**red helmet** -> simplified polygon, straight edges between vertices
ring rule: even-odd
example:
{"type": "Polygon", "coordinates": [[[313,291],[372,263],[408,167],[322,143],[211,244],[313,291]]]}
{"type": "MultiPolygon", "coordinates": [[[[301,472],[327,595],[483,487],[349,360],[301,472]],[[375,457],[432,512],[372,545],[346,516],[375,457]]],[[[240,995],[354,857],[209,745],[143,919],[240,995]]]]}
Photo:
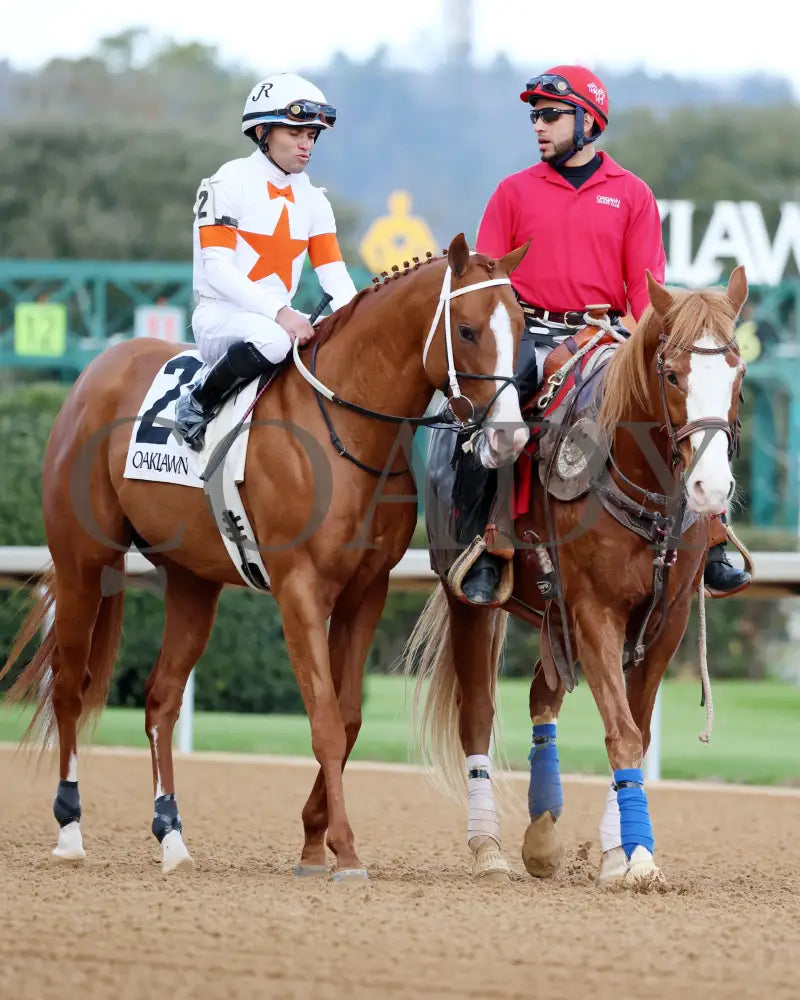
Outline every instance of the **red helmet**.
{"type": "Polygon", "coordinates": [[[525,89],[520,95],[520,100],[533,104],[539,98],[551,98],[579,107],[594,117],[596,134],[603,132],[608,122],[609,102],[607,90],[600,79],[587,68],[576,65],[560,65],[552,68],[528,81],[525,89]]]}

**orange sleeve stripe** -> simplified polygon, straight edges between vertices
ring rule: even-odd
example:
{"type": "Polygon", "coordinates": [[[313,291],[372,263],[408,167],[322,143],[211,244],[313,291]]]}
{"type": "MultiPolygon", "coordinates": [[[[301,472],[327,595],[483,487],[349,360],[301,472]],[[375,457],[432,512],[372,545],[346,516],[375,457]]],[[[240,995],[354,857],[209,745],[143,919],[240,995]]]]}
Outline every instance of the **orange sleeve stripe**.
{"type": "Polygon", "coordinates": [[[326,264],[343,260],[336,235],[331,233],[311,236],[309,240],[309,255],[312,266],[316,268],[326,264]]]}
{"type": "Polygon", "coordinates": [[[201,248],[216,247],[222,247],[234,250],[236,245],[236,230],[230,227],[221,225],[214,225],[212,226],[204,226],[199,229],[201,248]]]}

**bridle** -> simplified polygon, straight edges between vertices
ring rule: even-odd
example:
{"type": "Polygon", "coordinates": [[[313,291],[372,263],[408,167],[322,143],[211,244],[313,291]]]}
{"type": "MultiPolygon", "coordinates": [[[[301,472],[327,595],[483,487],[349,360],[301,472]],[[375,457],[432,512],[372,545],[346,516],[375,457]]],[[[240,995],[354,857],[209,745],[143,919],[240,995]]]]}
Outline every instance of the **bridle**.
{"type": "Polygon", "coordinates": [[[448,407],[454,418],[461,421],[462,429],[472,425],[478,429],[500,394],[508,384],[513,383],[513,376],[499,378],[494,374],[474,374],[457,371],[455,367],[453,347],[450,302],[455,298],[467,293],[495,286],[511,284],[510,278],[495,278],[472,284],[453,291],[451,287],[452,283],[452,271],[449,264],[445,271],[437,308],[423,350],[423,366],[427,372],[427,356],[441,317],[444,312],[444,330],[447,365],[447,382],[440,388],[447,397],[448,407]],[[463,395],[458,380],[459,376],[463,379],[492,380],[503,383],[483,410],[483,416],[477,421],[475,407],[469,397],[463,395]],[[452,406],[455,399],[464,399],[469,406],[470,414],[466,420],[458,418],[452,406]]]}
{"type": "MultiPolygon", "coordinates": [[[[323,402],[323,398],[340,407],[379,421],[418,427],[441,428],[459,432],[479,430],[498,397],[508,385],[515,386],[513,374],[507,377],[494,374],[473,374],[456,370],[453,349],[450,302],[456,297],[490,287],[511,284],[510,278],[495,278],[471,284],[452,291],[452,271],[449,264],[446,268],[436,311],[424,345],[422,357],[423,367],[427,374],[427,356],[440,320],[444,313],[445,350],[448,368],[446,382],[440,387],[446,396],[449,417],[441,412],[425,417],[414,417],[386,414],[343,399],[318,379],[314,373],[319,343],[315,344],[312,350],[310,371],[301,359],[297,340],[293,342],[292,355],[295,366],[301,375],[313,388],[333,446],[340,456],[345,457],[362,470],[378,476],[384,475],[384,470],[365,465],[347,451],[337,434],[323,402]],[[502,383],[479,415],[471,400],[460,391],[459,378],[498,381],[502,383]],[[455,399],[465,400],[469,407],[469,415],[463,420],[452,407],[455,399]]],[[[406,469],[388,475],[405,474],[406,469]]]]}
{"type": "MultiPolygon", "coordinates": [[[[664,413],[665,429],[670,439],[673,470],[683,463],[678,444],[698,431],[713,431],[722,430],[728,438],[728,456],[729,460],[735,455],[739,456],[740,438],[740,423],[738,418],[730,422],[718,417],[708,417],[688,422],[676,430],[670,416],[667,399],[665,379],[665,361],[664,350],[668,342],[667,335],[663,332],[659,334],[660,345],[656,358],[656,368],[662,405],[664,413]]],[[[687,353],[703,355],[723,355],[731,352],[740,360],[739,348],[734,340],[715,348],[703,348],[695,345],[683,348],[679,353],[687,353]]]]}

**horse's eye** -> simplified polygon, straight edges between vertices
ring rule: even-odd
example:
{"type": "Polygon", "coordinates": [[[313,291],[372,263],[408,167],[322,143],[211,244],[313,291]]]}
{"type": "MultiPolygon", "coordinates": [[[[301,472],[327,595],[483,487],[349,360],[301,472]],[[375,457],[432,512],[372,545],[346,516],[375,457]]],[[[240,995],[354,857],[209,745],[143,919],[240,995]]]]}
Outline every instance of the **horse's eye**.
{"type": "Polygon", "coordinates": [[[666,375],[666,380],[672,385],[678,387],[680,383],[677,375],[674,371],[669,371],[666,375]]]}
{"type": "Polygon", "coordinates": [[[472,327],[462,323],[459,327],[459,334],[462,340],[472,343],[475,343],[477,338],[477,331],[472,327]]]}

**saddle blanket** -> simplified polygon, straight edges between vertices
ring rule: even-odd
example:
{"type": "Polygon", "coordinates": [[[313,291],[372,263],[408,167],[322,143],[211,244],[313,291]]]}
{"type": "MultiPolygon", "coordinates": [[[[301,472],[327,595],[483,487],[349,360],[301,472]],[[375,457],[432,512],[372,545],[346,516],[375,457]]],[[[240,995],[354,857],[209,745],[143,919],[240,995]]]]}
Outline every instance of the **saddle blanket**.
{"type": "MultiPolygon", "coordinates": [[[[207,428],[204,449],[199,453],[189,449],[174,429],[176,403],[182,391],[188,391],[188,385],[208,370],[196,350],[188,350],[169,360],[158,372],[147,394],[134,424],[126,461],[124,478],[146,480],[202,488],[205,484],[200,477],[217,445],[241,419],[253,403],[258,387],[257,380],[245,386],[226,403],[207,428]]],[[[237,484],[243,481],[249,426],[248,420],[232,445],[225,461],[226,469],[237,484]]]]}
{"type": "Polygon", "coordinates": [[[263,562],[237,486],[243,482],[250,421],[245,421],[213,475],[205,482],[201,477],[217,448],[244,417],[255,400],[259,380],[249,383],[227,401],[207,429],[203,450],[198,453],[190,449],[174,429],[176,403],[180,396],[197,377],[205,374],[205,366],[196,350],[188,350],[172,358],[158,371],[135,420],[126,459],[124,478],[174,484],[204,489],[211,506],[223,541],[238,572],[247,586],[257,590],[269,590],[269,576],[263,562]]]}

